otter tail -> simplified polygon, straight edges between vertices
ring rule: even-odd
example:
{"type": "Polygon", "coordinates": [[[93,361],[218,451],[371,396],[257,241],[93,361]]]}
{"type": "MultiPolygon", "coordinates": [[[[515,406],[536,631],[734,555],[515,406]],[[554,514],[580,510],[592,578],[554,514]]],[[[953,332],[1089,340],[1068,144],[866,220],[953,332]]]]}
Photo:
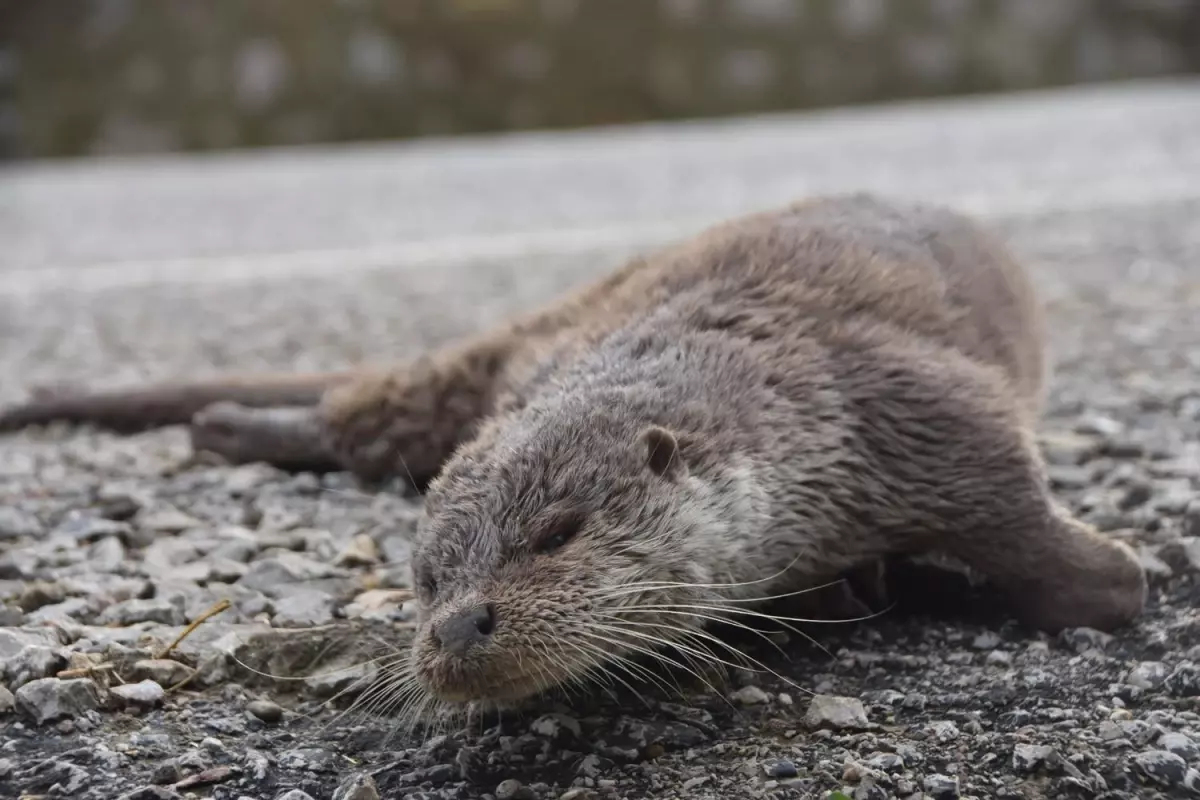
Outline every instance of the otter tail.
{"type": "Polygon", "coordinates": [[[199,411],[216,403],[229,402],[251,408],[315,406],[328,388],[351,377],[353,370],[318,374],[229,376],[205,381],[170,383],[98,392],[70,388],[41,390],[26,402],[0,409],[0,432],[11,432],[30,426],[60,422],[92,425],[120,433],[132,433],[170,425],[189,423],[199,411]]]}

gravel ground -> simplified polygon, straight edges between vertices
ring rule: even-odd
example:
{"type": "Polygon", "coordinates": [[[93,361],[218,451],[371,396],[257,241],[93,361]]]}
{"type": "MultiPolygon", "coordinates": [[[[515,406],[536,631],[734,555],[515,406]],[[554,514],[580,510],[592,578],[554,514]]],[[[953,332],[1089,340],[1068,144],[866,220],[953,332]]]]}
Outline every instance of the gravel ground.
{"type": "MultiPolygon", "coordinates": [[[[818,645],[774,631],[776,645],[736,640],[770,670],[722,675],[714,691],[676,674],[680,691],[629,690],[539,701],[522,713],[421,733],[398,730],[384,718],[345,712],[352,696],[336,696],[372,674],[372,660],[403,650],[410,624],[405,532],[414,521],[418,502],[395,493],[363,495],[346,476],[289,476],[261,466],[231,467],[190,457],[182,430],[124,438],[58,427],[4,438],[0,449],[0,797],[147,798],[575,798],[803,798],[839,791],[856,800],[895,797],[1182,797],[1200,793],[1200,537],[1200,201],[1193,195],[1082,210],[989,217],[1033,267],[1050,308],[1058,370],[1041,436],[1059,493],[1085,518],[1138,546],[1153,584],[1149,610],[1137,625],[1110,635],[1080,629],[1051,638],[1017,628],[987,594],[946,577],[906,608],[863,623],[809,627],[818,645]],[[230,605],[174,644],[187,625],[226,599],[230,605]]],[[[465,260],[415,298],[387,272],[313,276],[297,291],[246,302],[244,285],[146,286],[61,296],[53,308],[0,293],[0,400],[13,399],[41,380],[111,380],[258,364],[321,364],[384,354],[396,340],[415,350],[454,332],[429,312],[379,317],[380,308],[417,308],[451,284],[477,324],[508,310],[496,298],[513,288],[514,271],[465,260]],[[182,337],[148,337],[179,319],[195,326],[182,337]],[[317,313],[324,323],[320,336],[295,321],[317,313]]],[[[616,263],[625,253],[608,248],[591,253],[526,260],[545,295],[616,263]]]]}

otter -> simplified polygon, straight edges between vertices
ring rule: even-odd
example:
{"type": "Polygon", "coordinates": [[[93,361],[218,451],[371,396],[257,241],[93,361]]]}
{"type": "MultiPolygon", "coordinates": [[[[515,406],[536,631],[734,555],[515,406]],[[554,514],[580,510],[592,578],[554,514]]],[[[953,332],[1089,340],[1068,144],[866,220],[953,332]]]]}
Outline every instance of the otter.
{"type": "Polygon", "coordinates": [[[994,584],[1021,623],[1048,632],[1081,625],[1110,631],[1134,620],[1146,604],[1146,577],[1131,549],[1076,519],[1053,498],[1034,434],[1049,373],[1045,321],[1029,275],[994,235],[953,209],[859,193],[818,197],[725,222],[639,259],[541,309],[397,367],[156,387],[99,394],[52,392],[0,415],[6,429],[62,419],[123,429],[191,422],[195,445],[240,461],[261,459],[292,468],[349,470],[368,482],[404,475],[427,489],[412,556],[412,575],[419,607],[410,671],[426,696],[450,703],[510,703],[666,645],[702,649],[707,628],[765,600],[827,582],[857,567],[900,554],[946,553],[994,584]]]}

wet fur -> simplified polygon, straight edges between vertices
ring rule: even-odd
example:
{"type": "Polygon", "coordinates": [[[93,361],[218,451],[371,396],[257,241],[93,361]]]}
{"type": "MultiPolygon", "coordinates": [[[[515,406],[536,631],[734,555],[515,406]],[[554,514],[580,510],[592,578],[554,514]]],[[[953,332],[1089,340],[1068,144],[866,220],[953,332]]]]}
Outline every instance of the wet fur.
{"type": "MultiPolygon", "coordinates": [[[[702,649],[711,617],[735,616],[743,601],[806,588],[888,555],[938,551],[960,561],[999,587],[1024,623],[1050,631],[1074,625],[1113,629],[1139,616],[1146,593],[1144,574],[1129,549],[1094,532],[1054,504],[1033,437],[1047,370],[1042,313],[1025,272],[995,239],[953,211],[857,195],[822,198],[730,222],[641,260],[538,312],[403,366],[329,380],[312,412],[317,423],[306,441],[311,463],[348,469],[368,480],[403,475],[429,487],[412,563],[421,606],[412,670],[424,689],[445,700],[508,702],[596,669],[633,669],[619,660],[669,642],[702,649]],[[489,642],[453,659],[436,645],[440,622],[475,603],[492,603],[498,623],[489,642]],[[565,514],[585,521],[578,535],[551,553],[538,544],[565,514]]],[[[203,433],[219,422],[227,441],[252,441],[259,411],[226,407],[196,415],[193,429],[203,433]]],[[[236,461],[254,458],[254,448],[229,448],[236,461]]]]}

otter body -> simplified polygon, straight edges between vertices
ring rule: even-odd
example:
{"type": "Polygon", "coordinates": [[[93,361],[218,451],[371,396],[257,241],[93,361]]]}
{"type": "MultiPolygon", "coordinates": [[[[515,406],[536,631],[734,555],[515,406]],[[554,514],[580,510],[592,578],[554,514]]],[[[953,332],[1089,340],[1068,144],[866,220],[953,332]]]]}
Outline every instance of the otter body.
{"type": "MultiPolygon", "coordinates": [[[[1026,273],[991,236],[950,210],[856,195],[821,198],[716,226],[696,238],[627,265],[603,280],[541,311],[402,367],[312,379],[322,392],[312,405],[262,396],[261,408],[217,403],[191,418],[198,444],[238,459],[351,470],[369,480],[404,474],[429,486],[412,562],[421,615],[411,663],[422,688],[441,700],[507,702],[667,644],[701,649],[707,624],[734,617],[744,604],[813,586],[887,555],[939,551],[956,558],[1000,588],[1022,621],[1047,631],[1072,626],[1115,628],[1140,614],[1146,593],[1144,573],[1129,549],[1092,531],[1053,502],[1033,437],[1046,371],[1043,316],[1026,273]]],[[[21,425],[53,418],[52,405],[83,410],[99,396],[55,397],[9,412],[21,425]]],[[[102,397],[109,410],[164,390],[152,388],[102,397]]]]}

